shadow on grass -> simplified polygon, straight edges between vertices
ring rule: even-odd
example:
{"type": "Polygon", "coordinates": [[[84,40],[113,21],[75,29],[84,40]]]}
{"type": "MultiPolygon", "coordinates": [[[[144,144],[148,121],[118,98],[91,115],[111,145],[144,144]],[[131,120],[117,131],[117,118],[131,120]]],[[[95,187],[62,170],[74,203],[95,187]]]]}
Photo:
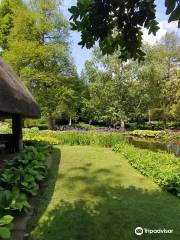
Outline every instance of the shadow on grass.
{"type": "Polygon", "coordinates": [[[153,229],[174,229],[174,234],[144,234],[141,238],[144,239],[165,239],[180,240],[180,206],[178,200],[171,196],[161,192],[155,191],[150,192],[133,187],[125,188],[120,186],[116,187],[108,187],[103,185],[98,187],[93,187],[90,192],[95,199],[97,195],[102,197],[101,201],[97,202],[81,200],[77,200],[71,203],[66,201],[60,201],[53,209],[49,211],[44,219],[33,234],[31,240],[102,240],[131,240],[138,239],[139,237],[134,234],[134,229],[138,226],[153,229]]]}
{"type": "Polygon", "coordinates": [[[43,214],[50,202],[53,194],[54,192],[55,185],[58,177],[59,164],[60,164],[61,157],[61,153],[60,149],[56,148],[53,149],[52,158],[52,162],[50,170],[46,180],[42,185],[41,189],[38,196],[36,197],[34,201],[35,209],[34,217],[29,221],[28,226],[28,231],[29,231],[35,227],[40,218],[43,214]]]}

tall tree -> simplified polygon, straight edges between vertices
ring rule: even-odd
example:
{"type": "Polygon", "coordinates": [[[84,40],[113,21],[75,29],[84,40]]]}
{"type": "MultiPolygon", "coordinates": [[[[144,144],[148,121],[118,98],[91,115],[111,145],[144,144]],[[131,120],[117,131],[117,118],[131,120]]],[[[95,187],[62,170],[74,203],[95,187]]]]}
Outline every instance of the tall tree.
{"type": "Polygon", "coordinates": [[[59,9],[60,2],[56,0],[37,0],[39,1],[32,0],[27,3],[22,3],[12,7],[14,14],[13,25],[14,25],[8,37],[8,49],[4,51],[3,56],[14,68],[19,75],[31,90],[40,104],[43,115],[49,119],[49,127],[53,129],[54,117],[59,114],[59,110],[63,104],[64,89],[74,89],[75,85],[72,81],[77,82],[78,77],[72,59],[70,55],[68,38],[69,34],[69,27],[67,22],[59,9]]]}
{"type": "Polygon", "coordinates": [[[86,102],[84,110],[86,114],[84,115],[90,117],[89,121],[94,121],[104,123],[108,125],[114,125],[119,124],[127,119],[128,115],[126,110],[127,108],[127,101],[128,87],[131,81],[131,69],[130,64],[123,64],[118,57],[119,52],[118,52],[110,57],[105,57],[101,55],[100,50],[95,48],[92,61],[86,63],[83,75],[87,77],[84,79],[88,82],[89,88],[89,97],[86,102]]]}
{"type": "Polygon", "coordinates": [[[12,1],[8,0],[2,0],[1,4],[0,5],[0,44],[1,52],[8,48],[8,37],[13,26],[13,11],[11,5],[12,1]]]}

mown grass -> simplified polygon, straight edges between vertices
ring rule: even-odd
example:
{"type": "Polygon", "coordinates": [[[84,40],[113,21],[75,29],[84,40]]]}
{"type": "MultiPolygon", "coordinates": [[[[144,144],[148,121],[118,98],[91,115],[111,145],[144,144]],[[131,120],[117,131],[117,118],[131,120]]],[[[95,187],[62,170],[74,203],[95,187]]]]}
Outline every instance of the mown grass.
{"type": "Polygon", "coordinates": [[[44,194],[41,196],[39,204],[40,208],[33,220],[31,226],[32,231],[28,240],[126,240],[140,239],[134,233],[134,229],[138,226],[155,229],[161,228],[174,229],[174,233],[167,235],[144,235],[140,237],[143,239],[165,239],[180,240],[180,226],[179,222],[180,216],[180,203],[178,199],[171,195],[163,191],[154,183],[149,179],[143,176],[132,167],[129,164],[119,153],[115,153],[108,149],[98,147],[86,146],[60,146],[62,155],[60,164],[58,170],[56,161],[54,172],[51,176],[52,178],[48,184],[44,194]]]}

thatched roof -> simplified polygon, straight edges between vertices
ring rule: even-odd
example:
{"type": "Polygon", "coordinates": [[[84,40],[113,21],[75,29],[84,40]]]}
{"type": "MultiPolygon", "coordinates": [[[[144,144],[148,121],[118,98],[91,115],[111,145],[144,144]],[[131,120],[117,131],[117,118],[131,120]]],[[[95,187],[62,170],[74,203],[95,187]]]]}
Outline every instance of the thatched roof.
{"type": "Polygon", "coordinates": [[[12,69],[1,59],[0,60],[0,112],[5,112],[3,113],[11,114],[16,113],[14,114],[19,114],[26,118],[36,118],[40,117],[40,109],[37,103],[27,88],[22,82],[12,69]]]}

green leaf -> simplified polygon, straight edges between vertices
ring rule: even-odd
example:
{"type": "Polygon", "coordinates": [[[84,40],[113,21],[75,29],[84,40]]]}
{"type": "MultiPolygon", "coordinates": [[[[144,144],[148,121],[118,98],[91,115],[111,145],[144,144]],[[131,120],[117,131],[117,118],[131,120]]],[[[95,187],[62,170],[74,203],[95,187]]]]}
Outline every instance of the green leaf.
{"type": "Polygon", "coordinates": [[[6,225],[12,222],[14,218],[10,215],[6,215],[0,219],[0,226],[6,225]]]}
{"type": "Polygon", "coordinates": [[[171,14],[169,18],[168,22],[175,21],[176,21],[180,20],[180,6],[179,4],[176,8],[171,14]]]}
{"type": "Polygon", "coordinates": [[[11,235],[11,234],[9,229],[5,227],[0,227],[0,237],[2,237],[4,239],[9,239],[11,235]]]}
{"type": "Polygon", "coordinates": [[[90,0],[78,0],[78,4],[79,3],[83,5],[88,5],[93,2],[90,0]]]}
{"type": "Polygon", "coordinates": [[[166,14],[168,15],[174,10],[176,2],[175,0],[166,0],[165,3],[166,9],[167,7],[166,14]]]}

